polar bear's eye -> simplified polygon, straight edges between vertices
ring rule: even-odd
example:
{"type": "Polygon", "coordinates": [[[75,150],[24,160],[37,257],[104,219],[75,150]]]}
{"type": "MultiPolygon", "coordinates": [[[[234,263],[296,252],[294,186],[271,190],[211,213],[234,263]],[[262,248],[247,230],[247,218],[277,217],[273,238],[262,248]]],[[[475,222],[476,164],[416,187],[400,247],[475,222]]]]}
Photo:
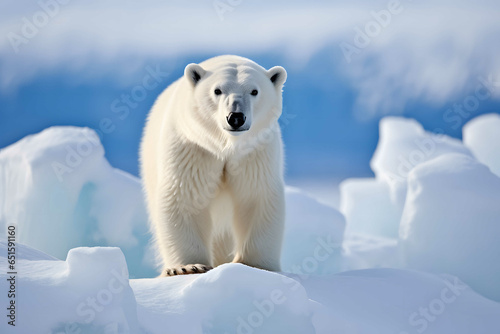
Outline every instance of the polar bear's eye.
{"type": "Polygon", "coordinates": [[[252,90],[251,94],[252,96],[256,96],[258,93],[258,91],[254,89],[255,90],[252,90]]]}
{"type": "Polygon", "coordinates": [[[217,95],[221,95],[222,93],[222,91],[221,90],[217,88],[217,89],[214,90],[214,94],[217,95]]]}

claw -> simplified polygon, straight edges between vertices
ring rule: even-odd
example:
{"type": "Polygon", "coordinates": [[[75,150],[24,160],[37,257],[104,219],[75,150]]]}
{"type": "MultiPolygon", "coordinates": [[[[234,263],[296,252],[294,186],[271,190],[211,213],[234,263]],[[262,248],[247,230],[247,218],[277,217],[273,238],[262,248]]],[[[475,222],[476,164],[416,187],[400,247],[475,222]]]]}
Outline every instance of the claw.
{"type": "Polygon", "coordinates": [[[193,264],[195,265],[180,266],[176,268],[169,268],[164,270],[164,276],[171,276],[182,275],[199,273],[203,273],[207,272],[212,269],[214,269],[210,266],[208,266],[200,264],[193,264]]]}

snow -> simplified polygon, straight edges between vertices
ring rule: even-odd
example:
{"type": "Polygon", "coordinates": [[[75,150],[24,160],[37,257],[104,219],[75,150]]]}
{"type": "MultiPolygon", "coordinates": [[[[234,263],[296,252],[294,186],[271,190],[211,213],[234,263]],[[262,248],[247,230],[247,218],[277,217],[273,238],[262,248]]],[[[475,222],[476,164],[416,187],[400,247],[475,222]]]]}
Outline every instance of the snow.
{"type": "Polygon", "coordinates": [[[395,333],[399,334],[420,333],[493,333],[498,327],[498,304],[479,296],[464,284],[454,277],[448,276],[437,276],[412,271],[393,269],[371,269],[347,272],[326,278],[316,278],[303,283],[311,299],[325,306],[333,317],[326,325],[332,328],[328,333],[395,333]],[[343,320],[343,328],[337,325],[339,318],[343,320]]]}
{"type": "Polygon", "coordinates": [[[479,292],[500,302],[500,267],[497,262],[500,257],[500,244],[498,240],[500,233],[500,178],[492,173],[488,168],[471,157],[458,154],[447,154],[420,165],[411,171],[408,183],[409,187],[408,196],[401,222],[400,237],[400,244],[407,266],[425,271],[450,273],[459,277],[479,292]]]}
{"type": "Polygon", "coordinates": [[[372,159],[370,165],[377,179],[384,181],[390,186],[390,197],[395,206],[401,207],[404,202],[406,191],[406,180],[410,171],[415,167],[440,155],[454,152],[466,154],[471,154],[467,148],[458,140],[445,135],[442,135],[426,132],[418,122],[412,119],[407,119],[399,117],[386,117],[380,121],[380,139],[372,159]]]}
{"type": "Polygon", "coordinates": [[[477,159],[482,163],[486,165],[498,176],[500,176],[500,115],[496,114],[487,114],[475,118],[466,124],[463,129],[463,137],[464,143],[472,152],[477,159]]]}
{"type": "MultiPolygon", "coordinates": [[[[0,325],[0,332],[7,333],[139,333],[134,293],[129,286],[127,266],[122,252],[117,248],[76,248],[69,251],[66,261],[46,260],[47,255],[33,254],[28,259],[17,259],[16,290],[17,318],[14,332],[4,320],[0,325]]],[[[2,272],[0,287],[3,291],[8,291],[7,275],[2,272]]],[[[0,266],[6,269],[5,243],[1,243],[2,255],[0,259],[0,266]]],[[[2,305],[8,305],[7,292],[2,297],[2,305]]],[[[18,244],[18,251],[26,252],[25,247],[18,244]]]]}
{"type": "Polygon", "coordinates": [[[346,217],[346,232],[344,239],[343,270],[382,267],[418,269],[427,272],[452,274],[458,277],[480,293],[493,300],[500,301],[500,268],[496,263],[500,253],[498,242],[500,231],[500,178],[494,174],[500,158],[500,117],[496,115],[483,115],[469,122],[464,129],[464,142],[443,135],[427,132],[415,120],[392,117],[383,118],[380,123],[380,140],[371,162],[375,178],[345,180],[340,184],[341,201],[340,210],[346,217]]]}
{"type": "MultiPolygon", "coordinates": [[[[500,178],[493,173],[498,150],[489,150],[495,145],[487,131],[496,121],[494,117],[484,116],[469,123],[464,130],[465,147],[459,140],[426,132],[416,121],[390,117],[381,121],[381,139],[371,163],[376,178],[346,180],[340,186],[341,201],[340,212],[296,188],[286,188],[287,213],[282,261],[283,272],[274,273],[238,264],[225,264],[203,274],[161,278],[136,278],[156,276],[141,188],[139,180],[110,166],[99,139],[91,129],[71,127],[54,127],[28,137],[0,151],[0,268],[7,268],[6,226],[16,225],[16,294],[17,317],[15,330],[4,321],[0,322],[0,333],[158,333],[173,332],[200,333],[333,333],[356,334],[471,333],[494,334],[500,327],[500,277],[498,237],[500,233],[500,178]]],[[[9,277],[3,269],[0,273],[0,291],[9,291],[9,277]]],[[[0,304],[9,305],[7,293],[1,293],[0,304]]]]}
{"type": "MultiPolygon", "coordinates": [[[[479,295],[456,278],[448,275],[440,276],[401,269],[372,269],[346,272],[333,275],[284,274],[265,271],[238,264],[225,264],[205,274],[149,279],[129,279],[123,254],[118,248],[109,247],[73,248],[68,254],[66,261],[46,260],[46,256],[38,254],[26,259],[18,259],[18,271],[23,273],[16,278],[19,291],[16,328],[13,332],[3,320],[0,324],[0,332],[6,333],[160,333],[180,331],[190,333],[354,333],[358,334],[397,333],[415,333],[425,329],[427,333],[495,333],[500,325],[500,305],[479,295]]],[[[0,290],[7,291],[7,281],[1,273],[0,290]]],[[[5,244],[1,243],[0,264],[5,262],[5,244]]],[[[26,253],[25,245],[18,245],[19,251],[26,253]]],[[[6,303],[6,294],[1,294],[2,304],[6,303]]]]}
{"type": "Polygon", "coordinates": [[[151,275],[155,273],[154,263],[148,261],[150,252],[148,248],[149,240],[147,222],[140,182],[134,177],[122,171],[112,168],[104,157],[104,150],[95,132],[87,128],[65,127],[51,127],[38,134],[29,136],[0,151],[0,223],[3,234],[8,225],[16,225],[19,232],[19,241],[58,258],[63,259],[71,248],[82,246],[118,246],[123,250],[134,275],[151,275]]]}
{"type": "Polygon", "coordinates": [[[303,287],[295,287],[295,281],[279,274],[260,270],[239,264],[225,264],[205,275],[195,275],[188,277],[177,277],[170,279],[137,280],[132,282],[132,286],[138,297],[139,318],[149,332],[158,332],[158,328],[165,328],[170,326],[183,328],[190,333],[223,333],[261,331],[268,333],[291,332],[314,333],[311,304],[303,287]],[[160,306],[151,301],[151,296],[156,296],[160,292],[164,303],[160,306]]]}
{"type": "Polygon", "coordinates": [[[399,268],[403,266],[398,252],[398,241],[395,239],[371,235],[357,234],[351,234],[349,233],[345,235],[343,246],[343,250],[341,267],[342,271],[355,270],[373,268],[399,268]]]}
{"type": "Polygon", "coordinates": [[[390,188],[386,181],[373,178],[365,178],[363,179],[349,179],[341,183],[340,187],[341,195],[341,201],[340,210],[345,216],[348,222],[346,229],[348,233],[363,233],[371,235],[375,235],[391,237],[397,237],[399,225],[400,211],[391,200],[390,195],[390,188]]]}
{"type": "Polygon", "coordinates": [[[286,222],[283,247],[283,252],[281,262],[282,266],[282,270],[289,272],[296,272],[297,268],[301,266],[307,267],[308,273],[323,274],[338,272],[340,268],[341,249],[345,225],[345,220],[342,214],[333,208],[321,204],[311,197],[295,188],[287,187],[286,192],[286,222]]]}
{"type": "Polygon", "coordinates": [[[385,117],[380,122],[380,139],[370,164],[375,175],[375,179],[356,180],[348,179],[341,184],[341,211],[346,217],[348,232],[372,234],[387,237],[397,237],[400,219],[405,201],[407,189],[407,177],[413,168],[440,155],[453,152],[471,155],[470,151],[458,140],[448,136],[426,132],[416,120],[399,117],[385,117]]]}

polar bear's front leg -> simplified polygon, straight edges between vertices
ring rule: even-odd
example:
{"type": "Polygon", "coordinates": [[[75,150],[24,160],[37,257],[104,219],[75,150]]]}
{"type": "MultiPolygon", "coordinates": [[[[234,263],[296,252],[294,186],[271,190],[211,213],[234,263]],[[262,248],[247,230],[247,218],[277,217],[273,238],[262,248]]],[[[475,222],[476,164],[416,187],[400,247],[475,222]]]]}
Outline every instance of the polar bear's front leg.
{"type": "Polygon", "coordinates": [[[250,154],[247,158],[234,163],[227,177],[229,188],[234,202],[234,216],[235,256],[232,262],[242,263],[250,266],[273,271],[280,271],[280,260],[284,226],[285,212],[284,184],[280,162],[281,158],[281,153],[271,154],[264,150],[250,154]]]}
{"type": "Polygon", "coordinates": [[[273,189],[269,189],[266,191],[258,192],[256,196],[236,196],[235,215],[234,225],[236,238],[236,254],[232,262],[240,263],[259,268],[272,271],[281,271],[280,262],[284,225],[284,194],[282,185],[276,184],[273,189]]]}
{"type": "Polygon", "coordinates": [[[163,259],[163,268],[161,276],[169,276],[198,273],[203,273],[213,268],[209,265],[211,261],[208,247],[211,230],[211,223],[209,215],[203,210],[199,214],[193,215],[187,215],[172,213],[167,213],[173,209],[167,204],[164,208],[165,214],[161,215],[160,223],[157,227],[157,233],[158,243],[163,259]]]}
{"type": "Polygon", "coordinates": [[[174,158],[170,164],[166,164],[164,176],[158,184],[157,221],[155,222],[157,242],[159,246],[163,262],[162,276],[169,276],[205,272],[211,269],[211,252],[210,247],[212,235],[212,223],[209,208],[211,202],[218,192],[223,167],[222,163],[196,147],[180,145],[172,150],[174,158]]]}

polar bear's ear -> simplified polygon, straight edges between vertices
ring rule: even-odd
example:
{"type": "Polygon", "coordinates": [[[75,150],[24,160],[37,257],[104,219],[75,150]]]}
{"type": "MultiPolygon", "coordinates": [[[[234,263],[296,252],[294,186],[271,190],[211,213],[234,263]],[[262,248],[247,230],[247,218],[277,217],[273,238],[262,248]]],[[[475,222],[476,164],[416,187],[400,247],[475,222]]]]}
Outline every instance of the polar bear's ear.
{"type": "Polygon", "coordinates": [[[285,69],[283,67],[279,66],[274,66],[276,67],[273,67],[267,71],[267,74],[272,83],[277,87],[281,87],[285,82],[287,77],[287,73],[285,69]]]}
{"type": "Polygon", "coordinates": [[[197,64],[191,63],[186,66],[184,73],[184,75],[190,83],[194,86],[197,84],[206,73],[206,72],[201,66],[197,64]]]}

